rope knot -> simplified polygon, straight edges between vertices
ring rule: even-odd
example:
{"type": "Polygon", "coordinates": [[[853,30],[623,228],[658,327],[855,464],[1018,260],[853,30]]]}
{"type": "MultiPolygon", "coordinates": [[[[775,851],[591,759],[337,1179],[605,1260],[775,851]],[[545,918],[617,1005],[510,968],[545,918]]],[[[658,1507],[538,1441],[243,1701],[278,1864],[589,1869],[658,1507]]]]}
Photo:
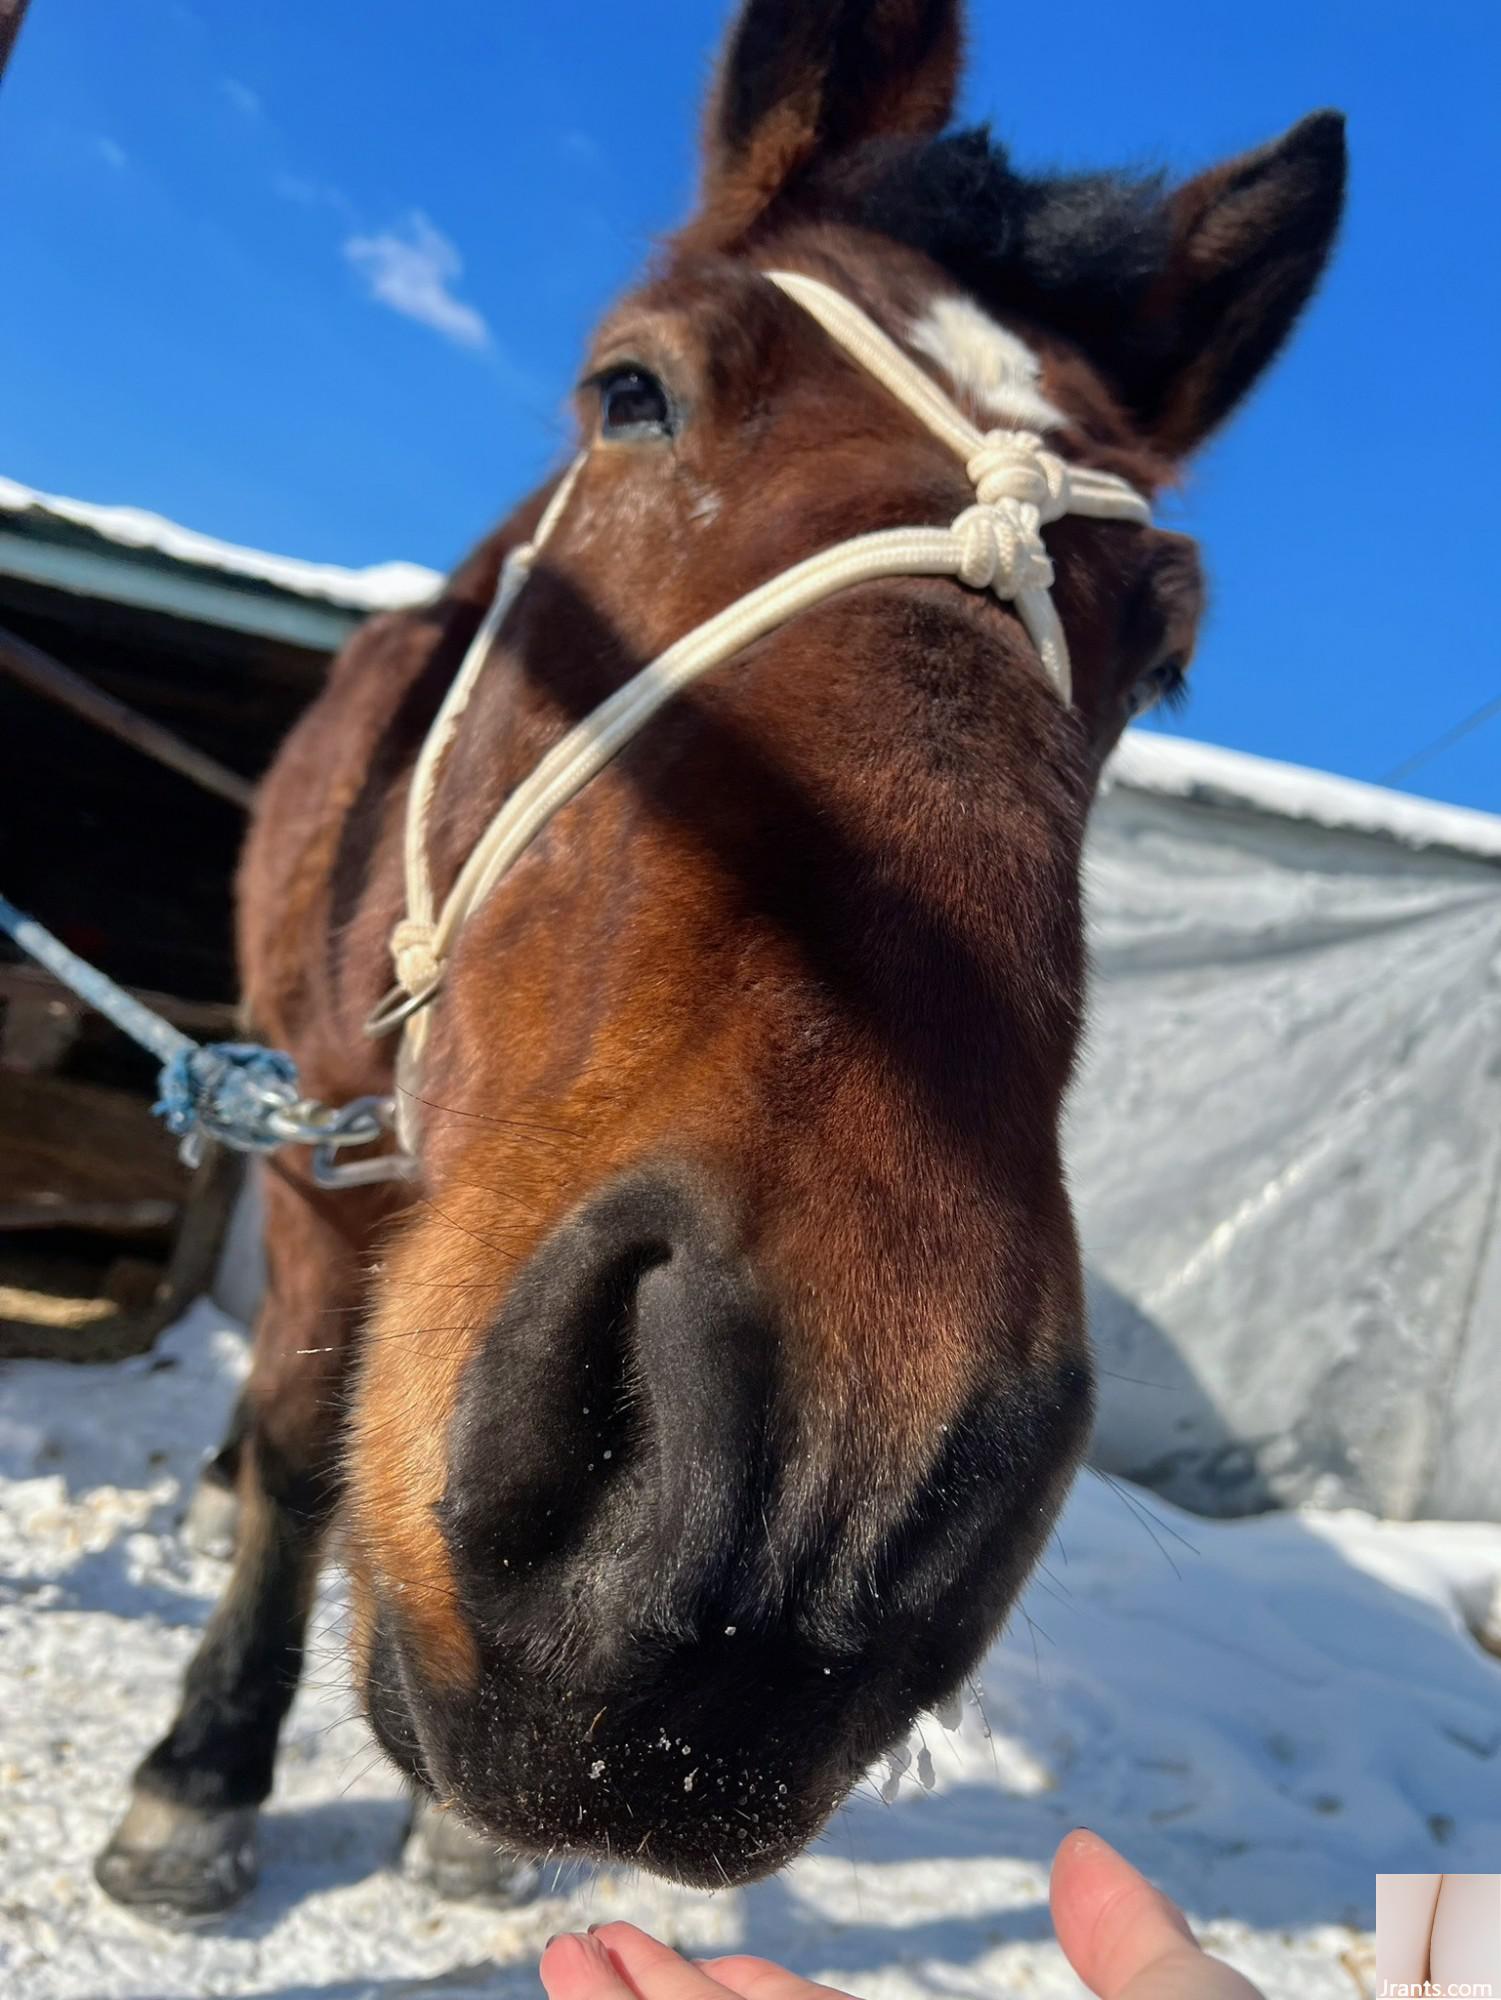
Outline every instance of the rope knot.
{"type": "Polygon", "coordinates": [[[993,590],[1001,599],[1013,599],[1025,591],[1047,591],[1053,582],[1053,567],[1037,528],[1036,509],[1012,498],[993,504],[979,503],[963,511],[953,522],[952,531],[959,543],[958,578],[972,588],[993,590]]]}
{"type": "Polygon", "coordinates": [[[1026,431],[993,430],[985,434],[978,449],[967,462],[966,470],[981,505],[995,505],[1008,500],[1036,509],[1039,525],[1055,520],[1068,511],[1071,499],[1069,469],[1064,460],[1045,448],[1039,435],[1026,431]]]}
{"type": "Polygon", "coordinates": [[[441,968],[434,949],[435,929],[430,922],[408,917],[398,922],[391,933],[390,945],[399,984],[409,996],[415,996],[436,984],[441,968]]]}

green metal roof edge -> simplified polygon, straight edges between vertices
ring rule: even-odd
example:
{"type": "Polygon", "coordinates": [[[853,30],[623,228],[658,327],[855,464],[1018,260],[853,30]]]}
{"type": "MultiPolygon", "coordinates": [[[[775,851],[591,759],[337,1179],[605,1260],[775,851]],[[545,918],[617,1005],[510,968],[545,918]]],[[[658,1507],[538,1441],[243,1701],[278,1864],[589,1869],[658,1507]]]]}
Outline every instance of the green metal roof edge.
{"type": "Polygon", "coordinates": [[[171,559],[112,548],[101,540],[92,548],[25,533],[0,518],[0,574],[66,593],[114,603],[323,652],[335,651],[369,613],[308,599],[259,580],[240,582],[171,559]]]}

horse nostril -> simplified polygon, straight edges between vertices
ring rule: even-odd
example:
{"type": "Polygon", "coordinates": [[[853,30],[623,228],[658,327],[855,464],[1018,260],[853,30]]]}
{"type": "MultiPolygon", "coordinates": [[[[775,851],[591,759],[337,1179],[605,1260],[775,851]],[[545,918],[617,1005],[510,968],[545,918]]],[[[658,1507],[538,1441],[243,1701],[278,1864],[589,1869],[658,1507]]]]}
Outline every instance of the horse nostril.
{"type": "Polygon", "coordinates": [[[571,1549],[610,1480],[625,1472],[633,1438],[632,1348],[635,1292],[653,1253],[639,1244],[626,1253],[591,1257],[592,1244],[572,1242],[565,1257],[552,1254],[565,1246],[550,1243],[523,1275],[496,1324],[467,1366],[451,1438],[448,1481],[439,1514],[454,1546],[483,1562],[491,1551],[514,1583],[571,1549]]]}
{"type": "Polygon", "coordinates": [[[641,1175],[616,1183],[573,1215],[535,1254],[520,1274],[484,1344],[467,1365],[450,1441],[448,1481],[439,1512],[458,1567],[477,1608],[582,1561],[671,1594],[675,1578],[719,1565],[749,1482],[757,1478],[768,1385],[767,1344],[739,1259],[711,1219],[711,1206],[681,1180],[641,1175]]]}

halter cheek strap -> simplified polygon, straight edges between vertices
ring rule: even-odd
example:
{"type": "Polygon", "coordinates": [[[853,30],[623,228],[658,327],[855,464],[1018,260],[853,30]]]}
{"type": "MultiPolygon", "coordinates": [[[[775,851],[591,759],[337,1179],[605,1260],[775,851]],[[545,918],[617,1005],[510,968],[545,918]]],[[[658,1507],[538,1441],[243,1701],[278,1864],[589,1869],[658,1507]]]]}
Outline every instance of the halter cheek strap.
{"type": "Polygon", "coordinates": [[[1068,464],[1028,431],[979,430],[924,371],[857,306],[826,284],[801,274],[770,272],[764,275],[961,459],[976,495],[950,526],[916,526],[861,534],[821,551],[757,587],[676,641],[563,736],[508,797],[480,837],[440,908],[432,884],[427,835],[437,777],[501,627],[572,493],[587,452],[574,459],[530,539],[507,556],[495,596],[422,747],[408,799],[404,846],[407,913],[391,934],[397,984],[365,1026],[376,1037],[403,1025],[402,1064],[409,1074],[425,1040],[426,1004],[437,995],[458,931],[533,838],[678,692],[758,639],[841,590],[869,581],[903,575],[946,576],[1015,604],[1051,683],[1066,707],[1072,698],[1068,648],[1050,593],[1054,573],[1040,529],[1066,514],[1149,524],[1149,502],[1128,483],[1112,474],[1068,464]]]}

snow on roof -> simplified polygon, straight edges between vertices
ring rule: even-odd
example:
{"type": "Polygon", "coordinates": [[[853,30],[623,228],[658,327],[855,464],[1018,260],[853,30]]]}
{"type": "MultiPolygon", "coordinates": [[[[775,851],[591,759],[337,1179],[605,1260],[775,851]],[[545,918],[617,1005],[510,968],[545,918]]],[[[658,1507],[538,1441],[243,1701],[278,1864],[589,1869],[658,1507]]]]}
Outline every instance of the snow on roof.
{"type": "MultiPolygon", "coordinates": [[[[1439,847],[1501,861],[1501,816],[1440,804],[1355,781],[1198,742],[1130,730],[1110,762],[1109,779],[1131,789],[1208,804],[1240,807],[1347,831],[1381,835],[1413,847],[1439,847]]],[[[443,581],[440,573],[411,562],[392,561],[356,570],[265,553],[215,539],[138,508],[98,505],[43,493],[0,476],[0,513],[41,515],[86,529],[121,548],[153,552],[182,563],[270,585],[291,593],[361,613],[404,608],[431,598],[443,581]]]]}
{"type": "Polygon", "coordinates": [[[1330,829],[1383,836],[1411,847],[1438,847],[1501,862],[1501,816],[1427,800],[1347,778],[1199,742],[1132,729],[1123,738],[1108,767],[1108,781],[1139,791],[1217,806],[1233,806],[1316,824],[1330,829]]]}
{"type": "Polygon", "coordinates": [[[362,613],[402,608],[430,598],[442,580],[439,573],[410,562],[392,561],[357,570],[274,555],[229,543],[186,529],[156,514],[132,507],[96,505],[40,492],[0,476],[0,513],[49,517],[90,531],[119,547],[162,555],[172,560],[250,580],[362,613]]]}

